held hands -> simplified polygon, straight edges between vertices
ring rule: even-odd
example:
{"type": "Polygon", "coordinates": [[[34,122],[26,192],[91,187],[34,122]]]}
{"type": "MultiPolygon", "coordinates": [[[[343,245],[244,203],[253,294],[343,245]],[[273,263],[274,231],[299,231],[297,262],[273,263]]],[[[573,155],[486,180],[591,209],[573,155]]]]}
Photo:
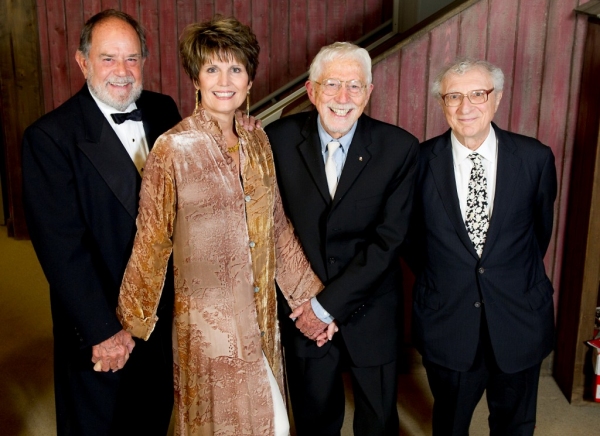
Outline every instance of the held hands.
{"type": "Polygon", "coordinates": [[[123,368],[129,357],[135,345],[133,340],[131,334],[124,330],[121,331],[104,341],[92,347],[92,362],[95,363],[94,370],[97,371],[108,372],[110,369],[113,372],[123,368]]]}
{"type": "Polygon", "coordinates": [[[328,324],[320,320],[315,314],[312,308],[310,300],[308,300],[294,310],[290,316],[290,318],[295,319],[296,327],[307,337],[317,342],[317,346],[322,347],[327,341],[332,339],[334,334],[339,330],[335,322],[328,324]]]}
{"type": "Polygon", "coordinates": [[[240,123],[247,131],[252,131],[256,128],[261,128],[261,120],[257,119],[253,116],[248,116],[239,109],[235,111],[235,117],[238,123],[240,123]]]}

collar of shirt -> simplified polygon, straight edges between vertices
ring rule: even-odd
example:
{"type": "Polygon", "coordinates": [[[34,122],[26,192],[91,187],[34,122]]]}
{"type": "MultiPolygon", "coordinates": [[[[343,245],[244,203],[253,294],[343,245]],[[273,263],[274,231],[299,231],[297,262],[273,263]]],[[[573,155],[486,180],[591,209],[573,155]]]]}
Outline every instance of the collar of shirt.
{"type": "Polygon", "coordinates": [[[317,119],[317,124],[319,136],[321,143],[321,149],[324,160],[326,160],[327,153],[327,144],[332,141],[336,141],[340,143],[340,147],[343,151],[344,161],[347,154],[348,150],[352,141],[357,125],[356,121],[347,134],[339,138],[333,138],[326,132],[321,123],[320,114],[317,119]]]}
{"type": "Polygon", "coordinates": [[[497,145],[495,132],[492,126],[490,126],[490,131],[487,137],[481,145],[480,147],[475,150],[470,149],[461,144],[454,134],[455,133],[451,132],[451,141],[454,165],[457,166],[461,164],[471,153],[476,152],[491,164],[495,164],[497,156],[497,145]]]}

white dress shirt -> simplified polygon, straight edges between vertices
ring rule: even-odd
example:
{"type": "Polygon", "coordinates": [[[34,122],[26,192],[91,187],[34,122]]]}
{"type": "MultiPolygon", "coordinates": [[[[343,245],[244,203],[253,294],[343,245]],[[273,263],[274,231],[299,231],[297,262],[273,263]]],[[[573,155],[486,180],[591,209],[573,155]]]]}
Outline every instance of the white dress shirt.
{"type": "MultiPolygon", "coordinates": [[[[101,101],[90,91],[91,94],[103,114],[121,141],[127,151],[141,176],[149,151],[149,149],[145,135],[145,131],[143,126],[143,122],[128,120],[120,124],[116,124],[110,114],[117,113],[123,113],[101,101]]],[[[138,108],[134,102],[123,112],[130,112],[138,108]]]]}
{"type": "Polygon", "coordinates": [[[452,131],[451,136],[453,162],[457,191],[463,222],[466,221],[467,198],[470,175],[473,163],[468,157],[471,153],[475,152],[480,155],[487,182],[488,202],[488,215],[491,219],[495,191],[497,167],[497,139],[493,127],[490,126],[490,132],[480,147],[475,150],[470,150],[459,142],[452,131]]]}

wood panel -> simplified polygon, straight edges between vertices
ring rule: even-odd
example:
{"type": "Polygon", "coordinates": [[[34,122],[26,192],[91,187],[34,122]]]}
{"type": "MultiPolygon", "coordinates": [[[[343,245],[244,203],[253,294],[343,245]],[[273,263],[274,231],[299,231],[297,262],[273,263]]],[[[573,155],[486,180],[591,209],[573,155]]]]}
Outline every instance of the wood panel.
{"type": "Polygon", "coordinates": [[[355,40],[377,27],[390,16],[383,15],[384,3],[389,12],[393,0],[200,0],[192,1],[170,0],[37,0],[40,35],[42,77],[46,112],[55,108],[80,89],[84,81],[74,58],[79,41],[79,33],[85,21],[102,9],[113,8],[122,10],[132,15],[146,28],[149,53],[144,72],[144,89],[166,93],[174,98],[184,116],[193,110],[193,88],[189,79],[180,68],[178,54],[178,39],[185,25],[197,21],[205,21],[217,13],[227,16],[233,15],[253,28],[261,45],[260,64],[252,93],[252,101],[258,101],[308,70],[310,61],[322,46],[337,40],[355,40]]]}
{"type": "Polygon", "coordinates": [[[7,183],[5,191],[8,198],[9,217],[6,223],[9,234],[19,239],[28,237],[22,205],[21,160],[20,146],[22,139],[23,129],[43,114],[43,103],[41,97],[41,77],[39,73],[39,44],[35,4],[33,0],[24,0],[19,2],[0,2],[0,72],[0,132],[3,136],[0,145],[4,144],[4,159],[0,159],[5,164],[3,180],[7,183]]]}

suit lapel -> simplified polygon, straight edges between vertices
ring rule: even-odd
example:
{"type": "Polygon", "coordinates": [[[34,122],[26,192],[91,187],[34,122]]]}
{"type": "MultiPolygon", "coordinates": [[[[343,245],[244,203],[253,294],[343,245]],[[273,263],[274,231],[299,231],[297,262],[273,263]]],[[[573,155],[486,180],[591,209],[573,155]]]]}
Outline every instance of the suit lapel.
{"type": "Polygon", "coordinates": [[[503,131],[493,124],[493,127],[498,139],[498,151],[497,164],[496,183],[494,201],[494,205],[485,244],[482,255],[483,259],[490,252],[501,230],[503,221],[510,206],[514,191],[517,185],[517,175],[520,169],[522,163],[520,158],[514,154],[518,147],[511,138],[503,131]]]}
{"type": "Polygon", "coordinates": [[[454,171],[452,149],[449,131],[438,139],[432,150],[433,157],[429,163],[429,167],[446,213],[453,225],[458,236],[463,244],[475,258],[479,258],[472,242],[469,237],[462,216],[457,191],[454,171]]]}
{"type": "Polygon", "coordinates": [[[317,121],[317,112],[315,111],[307,120],[302,132],[305,140],[298,145],[298,150],[301,155],[314,182],[326,203],[330,203],[331,199],[327,183],[324,166],[323,157],[321,153],[321,145],[316,123],[317,121]]]}
{"type": "Polygon", "coordinates": [[[357,127],[348,151],[348,155],[345,162],[338,186],[333,200],[336,205],[344,196],[370,160],[371,156],[367,149],[371,144],[370,130],[368,126],[368,117],[363,115],[359,118],[357,127]]]}
{"type": "Polygon", "coordinates": [[[134,220],[137,216],[138,198],[141,179],[133,162],[116,134],[89,93],[86,84],[79,94],[82,111],[85,115],[84,124],[86,140],[76,144],[89,159],[115,195],[134,220]]]}

